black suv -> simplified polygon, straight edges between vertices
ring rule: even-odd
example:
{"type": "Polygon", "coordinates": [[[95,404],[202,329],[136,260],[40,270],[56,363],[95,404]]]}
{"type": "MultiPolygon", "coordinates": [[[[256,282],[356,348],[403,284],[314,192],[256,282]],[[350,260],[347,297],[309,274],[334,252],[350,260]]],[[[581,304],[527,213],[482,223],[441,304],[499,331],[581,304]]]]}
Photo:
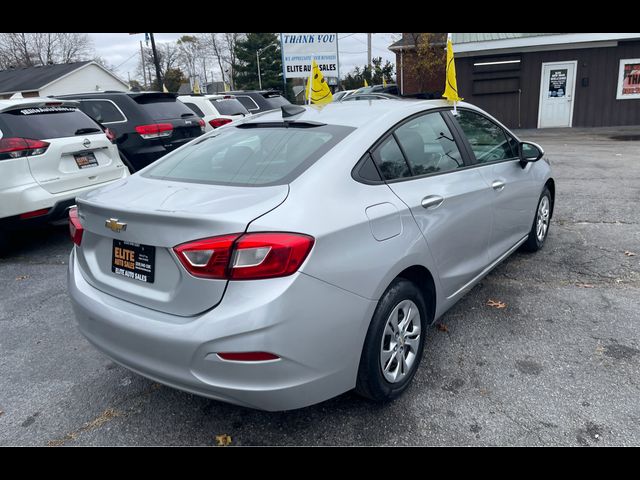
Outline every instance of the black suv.
{"type": "Polygon", "coordinates": [[[132,173],[148,165],[164,155],[204,133],[204,122],[190,109],[184,104],[176,99],[176,94],[157,92],[131,92],[108,91],[61,95],[56,98],[71,99],[81,102],[79,108],[95,120],[109,129],[115,135],[121,158],[132,173]]]}
{"type": "Polygon", "coordinates": [[[282,96],[280,92],[276,90],[249,90],[245,91],[239,90],[238,91],[224,92],[224,94],[232,95],[251,113],[257,113],[265,111],[277,109],[284,105],[291,104],[286,98],[282,96]]]}

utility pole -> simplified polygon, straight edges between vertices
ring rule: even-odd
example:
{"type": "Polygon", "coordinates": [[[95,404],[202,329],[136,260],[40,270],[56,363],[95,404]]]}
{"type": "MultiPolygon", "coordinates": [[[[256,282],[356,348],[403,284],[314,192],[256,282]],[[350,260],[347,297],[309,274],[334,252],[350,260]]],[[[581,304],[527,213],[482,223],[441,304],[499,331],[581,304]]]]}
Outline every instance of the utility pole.
{"type": "Polygon", "coordinates": [[[367,61],[369,72],[371,72],[371,68],[372,48],[372,36],[371,38],[372,33],[367,33],[367,61]]]}
{"type": "Polygon", "coordinates": [[[159,60],[158,57],[155,42],[154,35],[153,33],[149,33],[150,38],[151,42],[154,61],[156,72],[156,76],[158,84],[158,89],[162,91],[162,80],[160,70],[159,60]]]}
{"type": "Polygon", "coordinates": [[[143,75],[145,88],[146,88],[147,82],[146,70],[145,63],[144,53],[143,48],[142,41],[140,41],[141,62],[142,66],[143,75]]]}

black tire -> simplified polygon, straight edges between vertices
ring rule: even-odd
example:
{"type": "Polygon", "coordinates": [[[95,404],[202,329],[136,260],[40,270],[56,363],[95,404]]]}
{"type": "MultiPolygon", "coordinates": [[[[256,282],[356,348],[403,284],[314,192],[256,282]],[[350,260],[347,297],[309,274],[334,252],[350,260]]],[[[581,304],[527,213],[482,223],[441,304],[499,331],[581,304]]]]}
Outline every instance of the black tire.
{"type": "Polygon", "coordinates": [[[531,229],[527,239],[521,248],[524,251],[531,252],[535,252],[541,249],[545,241],[549,231],[551,219],[551,214],[553,207],[553,199],[548,188],[545,186],[540,196],[536,209],[531,229]],[[545,197],[547,198],[549,212],[548,213],[547,227],[542,238],[538,238],[537,231],[539,211],[542,202],[545,197]]]}
{"type": "Polygon", "coordinates": [[[130,174],[136,173],[135,172],[136,170],[135,169],[126,156],[121,152],[119,152],[119,155],[123,163],[128,169],[130,174]]]}
{"type": "Polygon", "coordinates": [[[0,258],[4,256],[7,253],[10,241],[9,233],[4,231],[0,231],[0,258]]]}
{"type": "Polygon", "coordinates": [[[355,392],[369,399],[380,402],[392,400],[402,394],[408,387],[419,366],[423,353],[426,328],[429,324],[427,317],[427,310],[423,296],[415,284],[406,279],[398,278],[386,289],[377,306],[367,333],[361,356],[355,392]],[[395,307],[405,300],[410,300],[417,306],[420,316],[420,334],[418,338],[418,346],[415,357],[404,378],[395,383],[389,382],[383,374],[381,363],[381,354],[383,338],[388,320],[395,307]]]}

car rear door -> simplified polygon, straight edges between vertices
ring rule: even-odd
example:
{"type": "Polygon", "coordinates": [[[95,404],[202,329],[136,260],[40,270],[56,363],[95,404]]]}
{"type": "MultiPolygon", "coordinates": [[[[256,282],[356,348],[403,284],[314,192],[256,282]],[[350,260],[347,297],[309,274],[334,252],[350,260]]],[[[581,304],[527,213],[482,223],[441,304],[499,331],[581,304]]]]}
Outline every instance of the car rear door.
{"type": "Polygon", "coordinates": [[[28,156],[28,165],[34,179],[47,191],[54,194],[110,181],[122,177],[123,166],[117,154],[117,148],[108,139],[98,124],[75,107],[58,105],[25,106],[0,113],[8,126],[12,137],[40,140],[49,144],[43,154],[28,156]]]}
{"type": "Polygon", "coordinates": [[[464,136],[472,155],[472,160],[490,188],[492,195],[493,210],[492,231],[489,250],[490,260],[494,261],[507,252],[529,233],[540,193],[539,181],[536,180],[531,172],[532,164],[528,162],[523,169],[520,163],[518,152],[518,142],[498,124],[479,112],[461,108],[455,117],[451,116],[464,136]]]}
{"type": "Polygon", "coordinates": [[[171,134],[164,136],[160,136],[164,146],[169,151],[173,150],[203,134],[200,118],[188,106],[177,100],[174,95],[162,93],[146,93],[132,96],[134,100],[151,120],[155,124],[170,124],[172,128],[171,134]]]}
{"type": "Polygon", "coordinates": [[[490,192],[482,175],[474,168],[470,168],[466,152],[452,132],[447,118],[439,111],[430,111],[407,120],[381,141],[372,154],[378,168],[392,190],[409,208],[423,233],[436,264],[444,295],[451,298],[484,270],[488,263],[487,249],[491,232],[492,209],[490,192]]]}

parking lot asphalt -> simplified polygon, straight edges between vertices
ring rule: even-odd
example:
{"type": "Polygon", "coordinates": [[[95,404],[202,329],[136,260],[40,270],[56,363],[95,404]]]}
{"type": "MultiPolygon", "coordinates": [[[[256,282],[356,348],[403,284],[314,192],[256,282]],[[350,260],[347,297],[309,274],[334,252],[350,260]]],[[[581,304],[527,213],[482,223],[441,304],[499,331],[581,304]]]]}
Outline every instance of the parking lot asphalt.
{"type": "Polygon", "coordinates": [[[542,144],[554,168],[557,188],[555,212],[546,246],[536,254],[515,253],[469,293],[428,332],[424,357],[410,389],[392,404],[379,405],[363,400],[352,392],[306,409],[275,413],[257,411],[202,398],[165,387],[131,373],[96,351],[78,332],[67,293],[66,273],[70,244],[65,227],[54,227],[18,235],[10,252],[0,260],[0,445],[216,445],[229,436],[233,445],[640,445],[640,154],[640,141],[616,140],[611,136],[640,136],[640,126],[611,129],[560,129],[517,132],[522,137],[542,144]]]}

